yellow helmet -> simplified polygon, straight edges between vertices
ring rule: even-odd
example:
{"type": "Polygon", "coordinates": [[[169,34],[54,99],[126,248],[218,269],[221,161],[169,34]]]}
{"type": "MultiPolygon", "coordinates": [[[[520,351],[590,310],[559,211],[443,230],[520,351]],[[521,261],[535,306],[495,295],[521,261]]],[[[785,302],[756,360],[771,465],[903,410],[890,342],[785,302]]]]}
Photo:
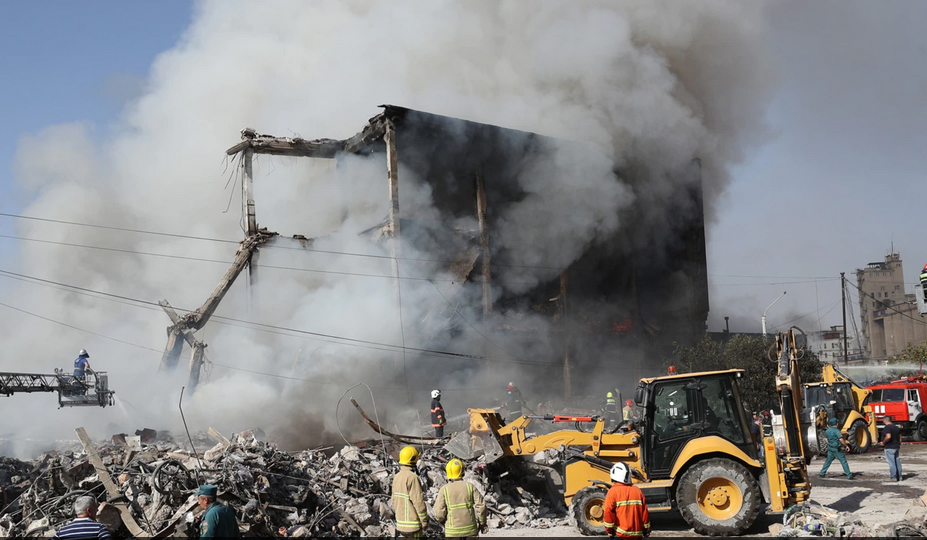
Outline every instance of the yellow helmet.
{"type": "Polygon", "coordinates": [[[458,479],[462,478],[463,474],[464,466],[462,462],[458,459],[454,458],[449,461],[446,466],[446,470],[447,476],[449,480],[458,479]]]}
{"type": "Polygon", "coordinates": [[[401,450],[399,459],[399,463],[402,465],[415,466],[419,458],[420,454],[416,448],[412,446],[406,446],[401,450]]]}
{"type": "Polygon", "coordinates": [[[612,392],[608,392],[606,395],[607,398],[613,398],[614,396],[612,392]]]}

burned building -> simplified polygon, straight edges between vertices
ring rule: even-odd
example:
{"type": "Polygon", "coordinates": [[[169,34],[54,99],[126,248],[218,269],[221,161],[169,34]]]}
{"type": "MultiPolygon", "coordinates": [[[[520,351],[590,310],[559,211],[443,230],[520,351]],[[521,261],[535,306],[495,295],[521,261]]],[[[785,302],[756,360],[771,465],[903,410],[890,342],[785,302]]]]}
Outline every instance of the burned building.
{"type": "MultiPolygon", "coordinates": [[[[658,372],[661,358],[670,354],[674,343],[692,344],[704,334],[708,308],[705,232],[699,162],[694,161],[673,180],[673,191],[658,196],[640,197],[652,180],[641,163],[627,162],[608,171],[610,182],[621,184],[635,202],[614,211],[618,225],[583,246],[560,246],[570,253],[547,260],[521,248],[518,238],[503,238],[513,217],[502,211],[517,203],[545,196],[517,179],[538,174],[556,174],[557,189],[572,190],[570,178],[587,173],[583,156],[607,152],[591,145],[388,105],[353,137],[344,140],[274,137],[243,129],[241,142],[228,150],[228,154],[240,157],[245,180],[247,239],[227,277],[233,281],[262,243],[273,240],[273,234],[258,228],[252,189],[251,160],[254,153],[340,160],[355,156],[383,163],[384,195],[390,198],[389,214],[381,225],[363,232],[374,242],[389,241],[393,256],[402,261],[400,248],[426,254],[469,291],[481,291],[467,302],[480,308],[482,328],[495,333],[519,334],[530,340],[532,332],[548,331],[551,345],[545,354],[551,381],[563,378],[564,394],[584,385],[579,379],[595,379],[595,370],[578,368],[610,368],[627,381],[658,372]],[[426,183],[441,220],[426,219],[403,205],[401,183],[410,178],[426,183]],[[551,322],[546,330],[518,323],[518,313],[538,314],[551,322]]],[[[533,242],[559,242],[556,231],[573,225],[552,223],[543,210],[544,199],[529,217],[553,234],[533,242]]],[[[184,321],[172,317],[176,351],[185,335],[184,321]]],[[[188,317],[192,329],[204,325],[204,318],[196,312],[188,317]]],[[[428,328],[426,333],[453,333],[453,328],[428,328]]],[[[176,363],[176,356],[165,350],[165,363],[176,363]]],[[[221,294],[230,284],[227,278],[215,291],[221,294]]],[[[560,253],[557,246],[547,246],[548,255],[560,253]]],[[[206,302],[206,317],[215,303],[206,302]]]]}

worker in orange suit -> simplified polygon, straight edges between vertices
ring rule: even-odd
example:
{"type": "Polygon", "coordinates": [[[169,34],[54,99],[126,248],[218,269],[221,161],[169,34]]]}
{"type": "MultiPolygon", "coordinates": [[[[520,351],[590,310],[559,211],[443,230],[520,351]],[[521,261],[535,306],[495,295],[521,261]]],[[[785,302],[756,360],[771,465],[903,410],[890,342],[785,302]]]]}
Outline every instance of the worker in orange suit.
{"type": "Polygon", "coordinates": [[[614,483],[607,493],[604,505],[604,514],[605,528],[610,537],[632,538],[650,535],[651,529],[645,497],[640,489],[632,484],[630,467],[626,463],[620,462],[611,467],[610,476],[614,483]]]}

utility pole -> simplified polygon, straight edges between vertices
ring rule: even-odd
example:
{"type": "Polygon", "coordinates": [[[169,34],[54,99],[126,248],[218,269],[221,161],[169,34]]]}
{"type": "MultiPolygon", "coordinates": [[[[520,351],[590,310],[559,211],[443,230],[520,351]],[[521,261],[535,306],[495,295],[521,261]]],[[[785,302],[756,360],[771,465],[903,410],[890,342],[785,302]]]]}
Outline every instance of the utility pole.
{"type": "Polygon", "coordinates": [[[846,296],[845,271],[840,273],[841,280],[843,323],[843,343],[844,361],[845,365],[848,365],[848,338],[846,314],[846,296]]]}

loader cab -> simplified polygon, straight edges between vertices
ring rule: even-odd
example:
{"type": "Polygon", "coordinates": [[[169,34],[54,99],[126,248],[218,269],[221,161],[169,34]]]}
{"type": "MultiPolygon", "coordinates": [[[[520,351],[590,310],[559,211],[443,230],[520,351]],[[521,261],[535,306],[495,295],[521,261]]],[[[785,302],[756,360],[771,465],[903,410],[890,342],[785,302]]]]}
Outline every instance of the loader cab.
{"type": "MultiPolygon", "coordinates": [[[[857,410],[851,383],[843,382],[828,384],[829,383],[807,384],[804,389],[804,406],[815,408],[824,407],[829,417],[837,418],[840,426],[844,425],[847,417],[850,413],[857,410]]],[[[864,401],[863,406],[868,404],[868,396],[864,401]]]]}
{"type": "Polygon", "coordinates": [[[742,369],[728,371],[687,374],[643,380],[636,393],[637,405],[644,409],[641,425],[644,466],[651,480],[669,478],[674,465],[681,451],[690,440],[700,437],[712,435],[726,439],[752,457],[757,458],[757,451],[750,436],[748,420],[742,404],[737,381],[743,374],[742,369]]]}

